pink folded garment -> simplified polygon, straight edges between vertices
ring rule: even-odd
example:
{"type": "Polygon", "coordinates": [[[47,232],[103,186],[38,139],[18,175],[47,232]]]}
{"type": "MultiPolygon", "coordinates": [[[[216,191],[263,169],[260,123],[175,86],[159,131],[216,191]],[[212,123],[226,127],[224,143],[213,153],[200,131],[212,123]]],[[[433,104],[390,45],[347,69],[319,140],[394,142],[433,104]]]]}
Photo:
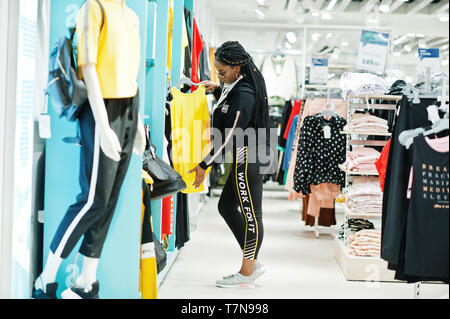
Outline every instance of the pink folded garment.
{"type": "Polygon", "coordinates": [[[368,113],[363,114],[361,113],[354,113],[349,122],[353,125],[362,124],[372,123],[376,123],[387,126],[388,122],[387,120],[377,117],[368,113]]]}
{"type": "Polygon", "coordinates": [[[371,171],[376,170],[375,162],[380,157],[380,152],[372,148],[368,147],[357,147],[352,151],[347,154],[347,160],[343,165],[344,169],[349,171],[356,170],[371,171]]]}

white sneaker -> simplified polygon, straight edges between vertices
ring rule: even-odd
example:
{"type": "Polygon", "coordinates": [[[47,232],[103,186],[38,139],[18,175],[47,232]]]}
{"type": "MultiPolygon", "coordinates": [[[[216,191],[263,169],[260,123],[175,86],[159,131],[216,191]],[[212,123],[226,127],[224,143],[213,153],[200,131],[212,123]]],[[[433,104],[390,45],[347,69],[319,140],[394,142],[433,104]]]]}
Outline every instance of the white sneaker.
{"type": "MultiPolygon", "coordinates": [[[[265,273],[266,272],[266,268],[259,260],[255,260],[254,267],[254,271],[252,275],[254,280],[255,280],[265,273]]],[[[230,274],[232,275],[224,276],[223,279],[227,279],[233,277],[234,275],[235,274],[230,274]]]]}
{"type": "Polygon", "coordinates": [[[254,282],[253,275],[249,276],[245,276],[239,273],[239,272],[235,274],[223,279],[216,282],[217,287],[228,288],[254,288],[255,286],[254,282]]]}
{"type": "Polygon", "coordinates": [[[254,269],[253,276],[252,274],[254,281],[266,272],[266,268],[260,261],[256,260],[255,259],[254,269]]]}

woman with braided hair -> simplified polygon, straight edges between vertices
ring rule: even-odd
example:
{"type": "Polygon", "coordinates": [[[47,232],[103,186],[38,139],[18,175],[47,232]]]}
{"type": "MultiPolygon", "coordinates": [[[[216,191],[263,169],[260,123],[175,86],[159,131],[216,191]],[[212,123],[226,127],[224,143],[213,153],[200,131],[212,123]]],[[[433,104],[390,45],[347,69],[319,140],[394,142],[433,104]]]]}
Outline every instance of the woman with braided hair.
{"type": "MultiPolygon", "coordinates": [[[[222,87],[213,82],[205,81],[199,84],[205,86],[207,92],[212,92],[218,102],[213,114],[212,128],[220,131],[222,137],[218,143],[214,138],[211,153],[189,173],[196,173],[196,178],[194,186],[199,187],[204,180],[206,169],[216,161],[220,159],[224,149],[233,149],[233,168],[223,188],[218,205],[219,212],[233,233],[243,252],[243,256],[241,268],[237,273],[224,277],[216,282],[217,286],[227,288],[255,288],[254,280],[265,272],[264,267],[257,259],[263,238],[262,207],[263,176],[260,169],[261,161],[255,157],[258,149],[257,144],[258,138],[250,138],[257,136],[260,131],[268,128],[268,103],[265,82],[262,75],[255,65],[251,57],[239,43],[234,41],[228,41],[218,48],[215,54],[215,65],[219,79],[223,83],[222,87]]],[[[267,146],[266,139],[263,142],[259,141],[259,145],[267,146]]]]}

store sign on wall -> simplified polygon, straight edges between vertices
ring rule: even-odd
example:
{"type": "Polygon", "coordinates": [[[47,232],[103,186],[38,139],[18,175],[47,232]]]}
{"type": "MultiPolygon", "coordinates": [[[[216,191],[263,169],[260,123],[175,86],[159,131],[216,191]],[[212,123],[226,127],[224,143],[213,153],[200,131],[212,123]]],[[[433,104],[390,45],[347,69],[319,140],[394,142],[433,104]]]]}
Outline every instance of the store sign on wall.
{"type": "Polygon", "coordinates": [[[312,84],[326,84],[328,81],[328,58],[312,58],[312,60],[310,72],[310,81],[308,81],[312,84]]]}
{"type": "Polygon", "coordinates": [[[365,30],[363,30],[361,34],[360,46],[359,51],[357,63],[357,69],[363,70],[379,74],[384,73],[388,51],[389,45],[389,33],[385,33],[365,30]]]}
{"type": "Polygon", "coordinates": [[[418,51],[419,59],[418,72],[421,73],[426,73],[428,68],[429,68],[430,75],[431,74],[440,72],[440,68],[439,49],[437,48],[419,48],[418,51]]]}

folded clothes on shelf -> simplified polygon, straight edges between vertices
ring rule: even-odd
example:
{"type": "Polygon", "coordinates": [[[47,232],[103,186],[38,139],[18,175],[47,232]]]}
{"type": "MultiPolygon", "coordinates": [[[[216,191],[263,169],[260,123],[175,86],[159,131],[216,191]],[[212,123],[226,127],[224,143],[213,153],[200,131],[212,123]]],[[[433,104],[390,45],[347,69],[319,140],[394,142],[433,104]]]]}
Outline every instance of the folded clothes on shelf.
{"type": "Polygon", "coordinates": [[[357,256],[379,257],[381,250],[381,231],[373,229],[365,229],[347,237],[347,246],[349,249],[349,254],[357,256]]]}
{"type": "Polygon", "coordinates": [[[383,95],[389,92],[388,85],[386,81],[380,77],[369,73],[358,73],[346,72],[342,74],[340,79],[340,83],[342,91],[342,96],[345,101],[349,95],[355,96],[376,95],[383,95]]]}
{"type": "Polygon", "coordinates": [[[359,231],[366,229],[375,229],[374,224],[368,220],[359,218],[350,218],[346,220],[344,224],[342,224],[340,230],[338,234],[338,239],[343,240],[345,236],[345,233],[344,228],[347,227],[347,235],[351,235],[359,231]]]}
{"type": "Polygon", "coordinates": [[[346,201],[347,208],[353,212],[358,213],[381,213],[382,207],[383,194],[380,187],[379,181],[377,177],[368,177],[366,178],[360,178],[355,180],[353,184],[347,188],[346,201]],[[364,180],[364,182],[360,182],[359,180],[364,180]]]}
{"type": "Polygon", "coordinates": [[[368,113],[356,113],[352,115],[352,116],[349,122],[344,128],[345,131],[351,131],[354,133],[362,133],[366,132],[383,133],[388,133],[388,121],[384,119],[375,116],[368,113]]]}
{"type": "Polygon", "coordinates": [[[347,157],[346,161],[343,165],[343,169],[347,171],[376,171],[376,167],[375,164],[376,160],[380,157],[380,152],[372,148],[368,147],[357,147],[352,151],[347,153],[347,157]]]}

